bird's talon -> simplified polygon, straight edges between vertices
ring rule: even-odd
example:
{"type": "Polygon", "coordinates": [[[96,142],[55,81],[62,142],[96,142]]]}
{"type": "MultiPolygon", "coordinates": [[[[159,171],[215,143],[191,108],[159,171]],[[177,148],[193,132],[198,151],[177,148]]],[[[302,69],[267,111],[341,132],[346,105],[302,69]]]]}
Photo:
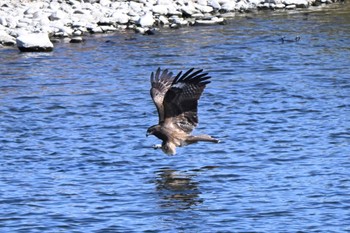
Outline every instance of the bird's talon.
{"type": "Polygon", "coordinates": [[[155,149],[160,149],[162,147],[160,146],[162,145],[156,144],[152,146],[154,150],[155,149]]]}

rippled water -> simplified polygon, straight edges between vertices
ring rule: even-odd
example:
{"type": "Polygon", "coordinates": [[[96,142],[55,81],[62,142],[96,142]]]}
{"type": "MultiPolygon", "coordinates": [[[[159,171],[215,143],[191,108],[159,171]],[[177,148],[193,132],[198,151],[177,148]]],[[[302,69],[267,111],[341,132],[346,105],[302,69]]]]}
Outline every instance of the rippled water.
{"type": "Polygon", "coordinates": [[[127,33],[90,37],[82,44],[57,43],[53,53],[20,53],[14,49],[0,49],[0,208],[0,232],[267,232],[350,232],[350,226],[350,46],[350,6],[336,4],[324,10],[320,9],[282,12],[263,12],[239,15],[226,25],[164,30],[154,36],[144,36],[127,33]],[[159,66],[176,71],[192,67],[203,68],[211,73],[212,80],[201,99],[199,112],[200,124],[195,133],[208,133],[224,141],[219,144],[198,144],[178,149],[178,155],[170,157],[150,147],[159,140],[145,137],[147,127],[158,122],[155,108],[149,96],[149,74],[159,66]],[[281,36],[291,39],[299,35],[302,39],[297,43],[280,43],[281,36]]]}

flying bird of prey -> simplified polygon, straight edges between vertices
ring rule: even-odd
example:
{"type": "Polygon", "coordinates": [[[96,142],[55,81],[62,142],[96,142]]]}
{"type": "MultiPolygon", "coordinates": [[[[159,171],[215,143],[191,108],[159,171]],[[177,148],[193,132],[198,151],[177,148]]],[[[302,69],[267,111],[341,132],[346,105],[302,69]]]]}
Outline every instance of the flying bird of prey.
{"type": "Polygon", "coordinates": [[[159,120],[158,124],[148,128],[147,135],[153,135],[162,140],[162,145],[155,145],[154,148],[161,148],[164,153],[171,155],[176,154],[176,148],[201,141],[218,143],[218,140],[208,135],[203,135],[193,136],[191,133],[198,123],[198,115],[197,111],[198,101],[204,89],[209,82],[210,84],[208,73],[203,73],[203,70],[195,70],[192,68],[187,71],[183,74],[180,72],[174,77],[172,72],[170,72],[166,69],[162,71],[159,67],[156,72],[151,72],[151,88],[150,93],[158,112],[159,120]]]}

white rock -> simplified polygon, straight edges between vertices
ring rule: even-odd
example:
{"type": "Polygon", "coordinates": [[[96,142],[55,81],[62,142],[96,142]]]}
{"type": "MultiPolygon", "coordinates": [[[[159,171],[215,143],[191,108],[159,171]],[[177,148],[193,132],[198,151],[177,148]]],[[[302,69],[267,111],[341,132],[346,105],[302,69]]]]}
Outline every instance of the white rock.
{"type": "Polygon", "coordinates": [[[28,9],[24,11],[24,15],[31,15],[38,11],[38,8],[36,7],[29,7],[28,9]]]}
{"type": "Polygon", "coordinates": [[[53,12],[49,17],[49,18],[51,21],[64,19],[68,17],[69,17],[67,13],[61,10],[60,10],[53,12]]]}
{"type": "Polygon", "coordinates": [[[195,23],[195,25],[212,25],[217,24],[213,21],[209,20],[196,20],[195,23]]]}
{"type": "Polygon", "coordinates": [[[129,10],[129,3],[127,2],[113,2],[111,6],[112,9],[115,9],[122,12],[127,13],[129,10]]]}
{"type": "Polygon", "coordinates": [[[211,25],[218,24],[224,22],[224,19],[222,18],[214,17],[209,20],[196,20],[195,24],[196,23],[198,25],[211,25]]]}
{"type": "Polygon", "coordinates": [[[206,6],[208,5],[208,1],[206,0],[197,0],[197,3],[201,5],[206,6]]]}
{"type": "Polygon", "coordinates": [[[198,4],[195,3],[194,5],[196,9],[198,9],[200,12],[205,13],[209,13],[214,11],[213,7],[204,5],[198,4]]]}
{"type": "Polygon", "coordinates": [[[0,44],[7,45],[11,46],[16,44],[16,39],[4,31],[0,30],[0,44]]]}
{"type": "Polygon", "coordinates": [[[226,18],[233,18],[237,15],[236,12],[225,12],[227,13],[223,13],[222,12],[221,17],[226,18]]]}
{"type": "Polygon", "coordinates": [[[81,2],[79,1],[73,0],[69,0],[66,2],[74,8],[81,8],[81,2]]]}
{"type": "Polygon", "coordinates": [[[104,25],[105,26],[100,26],[100,28],[101,28],[103,32],[110,32],[115,31],[118,29],[112,26],[104,25]]]}
{"type": "Polygon", "coordinates": [[[145,8],[150,9],[155,5],[156,5],[156,1],[146,0],[144,1],[147,1],[143,4],[145,4],[145,8]]]}
{"type": "Polygon", "coordinates": [[[126,2],[124,2],[111,2],[110,8],[113,9],[117,9],[121,7],[123,5],[121,4],[126,2]]]}
{"type": "Polygon", "coordinates": [[[148,2],[150,1],[147,0],[130,0],[133,1],[144,4],[144,5],[148,2]]]}
{"type": "Polygon", "coordinates": [[[36,11],[33,15],[33,17],[32,15],[33,19],[43,18],[43,16],[47,17],[49,16],[44,13],[40,11],[36,11]]]}
{"type": "Polygon", "coordinates": [[[83,35],[83,32],[79,30],[75,30],[72,34],[74,36],[79,36],[83,35]]]}
{"type": "Polygon", "coordinates": [[[53,28],[61,28],[65,26],[65,24],[63,22],[59,21],[50,21],[49,26],[53,28]]]}
{"type": "Polygon", "coordinates": [[[137,27],[133,30],[135,30],[135,32],[139,33],[144,34],[147,29],[148,31],[148,28],[144,29],[146,28],[138,27],[137,27]]]}
{"type": "Polygon", "coordinates": [[[180,26],[188,25],[189,22],[186,20],[184,20],[184,19],[177,16],[173,16],[168,19],[171,20],[171,22],[177,25],[182,25],[180,26]]]}
{"type": "Polygon", "coordinates": [[[70,38],[72,39],[68,42],[73,43],[81,43],[85,40],[83,38],[79,36],[74,36],[76,37],[70,38]]]}
{"type": "Polygon", "coordinates": [[[294,4],[290,4],[292,5],[288,5],[284,8],[289,9],[295,9],[296,7],[296,5],[294,4]]]}
{"type": "Polygon", "coordinates": [[[214,8],[215,9],[221,9],[221,6],[217,0],[208,0],[208,5],[214,8]]]}
{"type": "MultiPolygon", "coordinates": [[[[31,19],[27,18],[23,18],[19,20],[18,22],[19,23],[17,24],[22,23],[30,25],[32,21],[31,19]]],[[[18,28],[18,25],[17,26],[18,28]]]]}
{"type": "Polygon", "coordinates": [[[53,10],[54,11],[55,11],[59,10],[60,6],[61,5],[57,2],[52,2],[54,1],[50,2],[49,8],[53,10]]]}
{"type": "Polygon", "coordinates": [[[155,22],[154,17],[153,19],[153,14],[151,12],[147,12],[145,15],[141,16],[141,17],[138,22],[139,25],[144,28],[145,27],[152,27],[155,22]]]}
{"type": "Polygon", "coordinates": [[[199,10],[197,10],[192,2],[188,2],[188,4],[181,7],[181,9],[184,13],[188,15],[192,15],[196,13],[199,13],[199,10]]]}
{"type": "Polygon", "coordinates": [[[217,22],[215,23],[223,23],[225,21],[224,18],[218,17],[214,17],[210,20],[217,22]]]}
{"type": "Polygon", "coordinates": [[[309,6],[309,4],[307,0],[295,0],[295,5],[296,3],[297,7],[301,7],[305,8],[309,6]]]}
{"type": "Polygon", "coordinates": [[[236,2],[234,1],[227,1],[221,5],[222,9],[222,10],[229,11],[227,12],[232,11],[236,10],[236,2]]]}
{"type": "Polygon", "coordinates": [[[63,37],[70,37],[74,32],[75,31],[71,28],[66,26],[62,26],[64,27],[59,28],[59,32],[61,32],[63,37]]]}
{"type": "Polygon", "coordinates": [[[100,0],[99,3],[103,6],[109,6],[111,3],[111,1],[109,0],[100,0]]]}
{"type": "Polygon", "coordinates": [[[40,27],[41,26],[49,26],[51,22],[48,17],[42,16],[40,17],[39,17],[34,20],[33,19],[33,23],[40,27]]]}
{"type": "Polygon", "coordinates": [[[277,9],[281,9],[285,8],[285,5],[281,3],[277,3],[279,4],[275,4],[275,8],[277,9]]]}
{"type": "Polygon", "coordinates": [[[299,3],[303,3],[307,4],[307,1],[305,0],[306,1],[300,0],[283,0],[282,3],[286,5],[295,5],[299,3]]]}
{"type": "Polygon", "coordinates": [[[112,16],[116,23],[117,22],[119,24],[127,24],[129,22],[130,18],[126,13],[120,12],[116,11],[118,12],[113,13],[113,15],[112,16]]]}
{"type": "Polygon", "coordinates": [[[32,33],[30,34],[25,34],[18,36],[16,40],[19,50],[23,52],[48,52],[53,50],[53,45],[49,38],[47,33],[32,33]]]}
{"type": "Polygon", "coordinates": [[[17,23],[17,28],[28,28],[30,25],[28,23],[24,22],[21,22],[21,21],[17,23]]]}
{"type": "Polygon", "coordinates": [[[168,18],[162,15],[159,17],[159,21],[164,25],[169,25],[169,21],[168,18]]]}
{"type": "Polygon", "coordinates": [[[0,25],[7,26],[7,21],[5,17],[4,16],[0,16],[0,25]]]}
{"type": "Polygon", "coordinates": [[[203,13],[197,13],[192,15],[191,16],[191,17],[197,19],[201,19],[205,17],[203,13]]]}
{"type": "Polygon", "coordinates": [[[169,27],[174,29],[178,29],[180,26],[178,24],[172,23],[174,24],[170,24],[169,27]]]}
{"type": "Polygon", "coordinates": [[[260,9],[269,9],[271,5],[272,9],[273,8],[272,4],[266,2],[266,3],[259,4],[258,7],[260,9]]]}
{"type": "Polygon", "coordinates": [[[92,33],[103,33],[103,31],[101,27],[97,26],[90,29],[91,34],[92,33]]]}
{"type": "Polygon", "coordinates": [[[249,0],[248,5],[247,3],[247,8],[254,8],[258,6],[260,4],[262,4],[266,1],[262,0],[249,0]]]}
{"type": "Polygon", "coordinates": [[[104,18],[100,18],[98,21],[98,24],[101,25],[106,25],[111,26],[109,25],[114,25],[114,19],[112,18],[106,17],[102,17],[104,18]]]}
{"type": "Polygon", "coordinates": [[[127,29],[128,26],[126,25],[118,25],[117,28],[123,30],[127,29]]]}
{"type": "Polygon", "coordinates": [[[7,27],[10,28],[16,28],[19,18],[17,17],[10,17],[6,18],[7,23],[7,27]]]}
{"type": "Polygon", "coordinates": [[[157,0],[156,5],[172,5],[173,3],[173,1],[169,0],[157,0]]]}
{"type": "Polygon", "coordinates": [[[102,18],[105,17],[112,17],[112,16],[114,12],[110,12],[110,11],[105,9],[93,10],[92,8],[89,19],[91,21],[95,21],[95,20],[97,21],[102,18]]]}
{"type": "Polygon", "coordinates": [[[276,4],[279,4],[283,2],[283,0],[265,0],[265,2],[276,4]]]}
{"type": "Polygon", "coordinates": [[[142,12],[142,10],[143,4],[132,1],[130,1],[129,4],[130,9],[135,12],[142,12]]]}
{"type": "Polygon", "coordinates": [[[98,10],[106,6],[102,6],[102,3],[101,5],[97,5],[93,6],[90,2],[82,2],[81,5],[82,9],[93,11],[91,10],[98,10]]]}
{"type": "Polygon", "coordinates": [[[248,5],[248,3],[244,1],[239,1],[241,2],[237,2],[236,5],[236,9],[243,10],[247,10],[251,8],[252,3],[249,3],[248,5]]]}
{"type": "Polygon", "coordinates": [[[152,11],[155,13],[162,15],[166,15],[168,12],[168,7],[165,5],[156,5],[152,7],[152,11]]]}
{"type": "Polygon", "coordinates": [[[68,4],[63,3],[61,4],[60,5],[60,10],[61,10],[69,14],[72,14],[74,10],[73,10],[72,6],[68,4]]]}
{"type": "Polygon", "coordinates": [[[182,14],[180,10],[181,9],[179,9],[174,5],[168,5],[168,14],[170,15],[174,15],[181,16],[182,14]]]}

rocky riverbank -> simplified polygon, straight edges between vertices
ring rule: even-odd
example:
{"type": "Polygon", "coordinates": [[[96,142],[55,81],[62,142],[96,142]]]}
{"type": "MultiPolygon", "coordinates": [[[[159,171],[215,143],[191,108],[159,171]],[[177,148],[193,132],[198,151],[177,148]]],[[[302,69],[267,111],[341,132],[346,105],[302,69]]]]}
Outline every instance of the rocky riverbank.
{"type": "MultiPolygon", "coordinates": [[[[129,29],[135,30],[137,32],[147,34],[152,34],[155,28],[166,27],[177,28],[183,26],[207,24],[217,24],[224,23],[226,18],[232,17],[237,12],[243,12],[262,9],[286,9],[305,8],[316,5],[332,3],[338,0],[127,0],[52,0],[9,0],[0,2],[0,45],[7,46],[12,46],[24,43],[19,38],[26,38],[27,34],[37,33],[46,37],[64,37],[73,38],[72,42],[77,42],[81,41],[80,36],[92,33],[103,33],[129,29]]],[[[37,48],[37,42],[41,39],[32,41],[37,48]]]]}

